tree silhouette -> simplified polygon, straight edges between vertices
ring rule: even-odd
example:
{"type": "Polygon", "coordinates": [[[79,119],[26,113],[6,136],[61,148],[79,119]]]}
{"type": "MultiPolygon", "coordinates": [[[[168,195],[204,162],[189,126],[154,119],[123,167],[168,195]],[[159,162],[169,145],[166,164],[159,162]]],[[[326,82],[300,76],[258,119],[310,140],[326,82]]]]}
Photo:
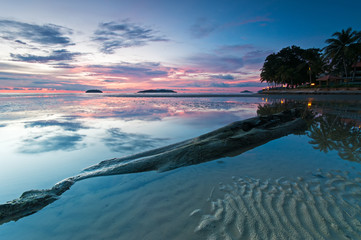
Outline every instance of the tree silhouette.
{"type": "Polygon", "coordinates": [[[361,55],[361,46],[360,48],[361,40],[361,32],[353,31],[351,27],[347,29],[340,32],[336,32],[331,36],[334,38],[327,39],[326,42],[329,45],[324,48],[325,58],[329,61],[331,69],[335,72],[339,72],[347,77],[350,70],[351,65],[359,59],[361,55]]]}
{"type": "Polygon", "coordinates": [[[261,82],[267,82],[273,84],[285,84],[292,87],[304,84],[310,80],[309,76],[311,76],[311,81],[315,80],[316,76],[321,72],[324,64],[321,56],[320,49],[313,48],[309,49],[303,49],[297,46],[293,46],[284,48],[277,53],[270,54],[266,59],[264,64],[261,70],[261,82]],[[310,73],[310,69],[312,70],[310,73]]]}

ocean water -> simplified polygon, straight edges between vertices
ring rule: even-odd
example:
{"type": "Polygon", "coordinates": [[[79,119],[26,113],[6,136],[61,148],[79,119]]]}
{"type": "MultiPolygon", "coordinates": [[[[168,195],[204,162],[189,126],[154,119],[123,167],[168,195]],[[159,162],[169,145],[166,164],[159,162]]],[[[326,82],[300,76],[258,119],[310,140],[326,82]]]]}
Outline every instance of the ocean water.
{"type": "Polygon", "coordinates": [[[315,112],[315,119],[309,122],[309,129],[305,132],[294,134],[274,140],[237,156],[225,158],[164,172],[146,172],[93,178],[78,182],[53,203],[32,215],[0,225],[0,239],[330,239],[359,239],[361,231],[361,98],[357,96],[339,97],[330,96],[281,98],[277,97],[149,97],[109,96],[91,94],[1,94],[0,99],[0,198],[1,204],[17,198],[25,191],[33,189],[46,189],[65,178],[75,175],[87,167],[103,160],[130,155],[192,138],[216,129],[232,122],[284,109],[291,105],[300,105],[315,112]]]}

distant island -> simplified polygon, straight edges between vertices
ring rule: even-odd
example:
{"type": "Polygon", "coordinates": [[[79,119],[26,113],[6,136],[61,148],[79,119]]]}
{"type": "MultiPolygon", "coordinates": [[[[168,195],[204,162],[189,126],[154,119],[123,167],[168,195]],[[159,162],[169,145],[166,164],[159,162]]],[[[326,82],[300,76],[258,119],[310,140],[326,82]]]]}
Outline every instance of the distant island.
{"type": "Polygon", "coordinates": [[[100,90],[96,89],[90,89],[92,90],[87,90],[86,93],[104,93],[100,90]]]}
{"type": "Polygon", "coordinates": [[[177,93],[176,91],[164,89],[148,89],[150,90],[145,90],[139,91],[136,93],[177,93]]]}
{"type": "Polygon", "coordinates": [[[254,93],[248,90],[245,90],[240,93],[254,93]]]}

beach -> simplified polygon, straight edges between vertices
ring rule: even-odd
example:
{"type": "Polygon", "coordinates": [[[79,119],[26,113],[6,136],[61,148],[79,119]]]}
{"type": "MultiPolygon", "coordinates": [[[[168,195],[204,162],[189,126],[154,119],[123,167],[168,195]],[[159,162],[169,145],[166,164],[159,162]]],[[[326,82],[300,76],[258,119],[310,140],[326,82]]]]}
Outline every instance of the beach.
{"type": "Polygon", "coordinates": [[[62,239],[70,237],[81,238],[88,236],[95,238],[147,239],[203,239],[228,236],[234,237],[279,238],[292,236],[296,239],[324,237],[331,239],[340,239],[359,235],[360,207],[358,195],[360,191],[360,166],[356,147],[353,155],[347,154],[337,138],[331,137],[329,141],[339,147],[328,151],[321,150],[316,135],[319,124],[333,123],[333,127],[355,146],[358,135],[351,135],[349,123],[360,121],[360,98],[351,95],[336,99],[331,96],[268,96],[236,97],[232,96],[204,97],[145,97],[93,96],[71,94],[67,95],[44,95],[17,97],[5,96],[7,104],[3,109],[1,124],[2,137],[17,129],[18,135],[0,141],[5,159],[2,163],[2,182],[13,181],[13,185],[2,185],[2,203],[19,197],[23,192],[33,189],[48,189],[58,182],[104,160],[123,157],[172,144],[207,133],[235,121],[243,120],[291,106],[301,105],[322,115],[305,133],[300,132],[276,139],[247,151],[195,165],[187,166],[163,172],[153,171],[92,178],[77,182],[54,202],[32,215],[1,225],[0,237],[7,239],[22,239],[45,238],[62,239]],[[321,208],[318,202],[327,203],[334,211],[321,208]],[[334,197],[331,202],[327,196],[332,193],[334,197]],[[284,222],[287,215],[289,223],[284,222]],[[315,199],[310,202],[304,199],[315,199]],[[293,209],[297,209],[296,216],[293,209]]]}
{"type": "Polygon", "coordinates": [[[280,94],[278,95],[285,94],[290,94],[311,95],[360,95],[361,93],[361,88],[356,88],[348,87],[350,88],[343,87],[345,88],[311,88],[305,89],[299,88],[291,89],[275,90],[273,89],[269,90],[265,90],[261,93],[264,94],[280,94]]]}

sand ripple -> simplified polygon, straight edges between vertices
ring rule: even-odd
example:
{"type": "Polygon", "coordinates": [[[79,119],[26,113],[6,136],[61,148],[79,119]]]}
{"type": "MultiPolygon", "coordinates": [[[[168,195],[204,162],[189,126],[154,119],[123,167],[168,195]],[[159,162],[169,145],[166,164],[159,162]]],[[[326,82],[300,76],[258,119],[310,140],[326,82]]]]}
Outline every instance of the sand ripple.
{"type": "Polygon", "coordinates": [[[318,171],[311,180],[305,180],[301,178],[290,180],[283,178],[273,180],[269,179],[265,181],[247,177],[234,180],[231,185],[220,185],[220,190],[225,192],[224,198],[212,201],[210,213],[202,216],[201,220],[194,231],[210,240],[217,239],[358,239],[361,235],[361,179],[357,177],[350,177],[348,172],[334,172],[324,173],[318,171]]]}

